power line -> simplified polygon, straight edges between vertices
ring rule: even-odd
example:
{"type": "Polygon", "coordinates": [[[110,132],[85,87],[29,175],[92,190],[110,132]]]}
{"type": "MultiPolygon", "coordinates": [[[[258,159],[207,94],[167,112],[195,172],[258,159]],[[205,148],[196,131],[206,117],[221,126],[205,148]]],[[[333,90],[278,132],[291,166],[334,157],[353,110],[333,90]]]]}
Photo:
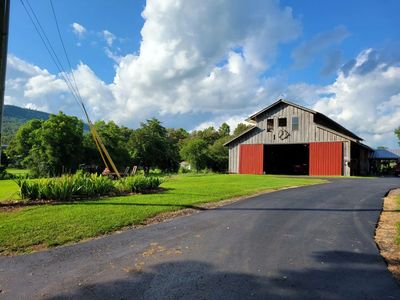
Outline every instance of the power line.
{"type": "Polygon", "coordinates": [[[78,96],[80,101],[84,104],[84,102],[77,85],[76,80],[74,75],[73,70],[67,51],[62,37],[54,7],[52,1],[53,0],[49,0],[55,23],[58,34],[63,50],[65,56],[68,63],[68,65],[70,69],[70,73],[74,84],[75,90],[78,96]]]}
{"type": "Polygon", "coordinates": [[[73,86],[71,81],[70,81],[66,71],[64,69],[61,62],[56,53],[52,45],[39,21],[37,16],[32,7],[27,0],[25,0],[28,6],[26,6],[23,0],[20,1],[36,31],[39,36],[49,55],[59,72],[61,77],[66,83],[68,88],[72,94],[75,101],[81,106],[81,104],[73,86]]]}

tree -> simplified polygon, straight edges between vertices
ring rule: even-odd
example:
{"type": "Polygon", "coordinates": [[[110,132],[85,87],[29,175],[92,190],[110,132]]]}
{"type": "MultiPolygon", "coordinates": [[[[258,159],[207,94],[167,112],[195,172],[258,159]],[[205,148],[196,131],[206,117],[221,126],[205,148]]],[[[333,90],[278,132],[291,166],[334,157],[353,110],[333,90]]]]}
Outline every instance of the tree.
{"type": "Polygon", "coordinates": [[[206,141],[198,137],[193,137],[195,138],[188,139],[181,149],[180,153],[182,157],[190,163],[195,170],[199,171],[204,169],[207,167],[208,159],[208,145],[206,141]]]}
{"type": "Polygon", "coordinates": [[[233,136],[237,136],[239,135],[245,131],[252,127],[252,125],[245,124],[243,123],[239,123],[235,129],[233,133],[233,136]]]}
{"type": "Polygon", "coordinates": [[[396,130],[395,128],[395,134],[397,135],[399,142],[398,140],[400,146],[400,128],[399,126],[396,130]]]}
{"type": "Polygon", "coordinates": [[[32,133],[41,127],[44,121],[42,120],[34,119],[29,121],[20,127],[11,141],[6,151],[6,155],[10,158],[10,160],[15,166],[22,167],[27,167],[28,162],[26,160],[29,154],[29,152],[32,148],[34,144],[34,136],[32,133]]]}
{"type": "Polygon", "coordinates": [[[227,171],[228,165],[229,155],[228,148],[224,146],[224,143],[228,141],[230,137],[229,135],[218,140],[213,144],[208,146],[208,152],[207,150],[208,158],[208,167],[212,169],[213,171],[218,172],[223,172],[227,171]]]}
{"type": "MultiPolygon", "coordinates": [[[[107,123],[103,121],[98,121],[93,125],[114,162],[119,170],[121,170],[133,163],[127,148],[127,144],[133,132],[134,131],[123,126],[120,127],[112,121],[107,123]]],[[[93,139],[92,135],[89,131],[84,137],[84,162],[87,164],[94,164],[103,166],[103,162],[93,139]]]]}
{"type": "Polygon", "coordinates": [[[57,115],[50,115],[49,119],[45,121],[33,120],[24,125],[19,129],[10,146],[9,153],[12,157],[21,157],[23,166],[29,168],[36,176],[51,175],[58,175],[65,171],[75,171],[79,165],[82,151],[83,131],[83,123],[75,117],[67,116],[61,112],[57,115]]]}
{"type": "Polygon", "coordinates": [[[218,130],[218,131],[220,138],[225,137],[230,135],[230,128],[228,124],[224,122],[225,123],[222,123],[218,130]]]}
{"type": "Polygon", "coordinates": [[[146,174],[148,174],[151,168],[159,168],[163,171],[177,171],[179,167],[179,154],[177,145],[175,145],[172,138],[168,136],[166,128],[162,126],[160,121],[154,118],[152,118],[145,123],[141,123],[141,127],[134,131],[129,141],[128,146],[131,156],[135,163],[136,163],[143,168],[146,174]]]}

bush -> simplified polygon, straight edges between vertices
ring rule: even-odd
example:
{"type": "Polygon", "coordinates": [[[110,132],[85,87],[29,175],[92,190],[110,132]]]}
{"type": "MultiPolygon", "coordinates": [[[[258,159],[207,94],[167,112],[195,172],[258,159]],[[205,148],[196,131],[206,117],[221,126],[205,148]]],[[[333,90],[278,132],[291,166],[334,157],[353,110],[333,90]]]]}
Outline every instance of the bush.
{"type": "Polygon", "coordinates": [[[138,175],[136,176],[132,176],[121,179],[120,183],[122,187],[123,190],[127,192],[142,193],[148,191],[154,190],[158,188],[162,182],[162,179],[157,177],[147,177],[142,175],[138,175]]]}
{"type": "Polygon", "coordinates": [[[147,177],[140,175],[128,177],[115,181],[103,176],[95,174],[87,174],[80,172],[74,175],[66,175],[54,178],[38,179],[31,180],[29,179],[17,179],[16,181],[20,188],[20,195],[22,199],[37,200],[45,200],[68,201],[79,199],[111,195],[125,194],[130,192],[141,193],[157,189],[162,182],[162,179],[155,177],[147,177]]]}

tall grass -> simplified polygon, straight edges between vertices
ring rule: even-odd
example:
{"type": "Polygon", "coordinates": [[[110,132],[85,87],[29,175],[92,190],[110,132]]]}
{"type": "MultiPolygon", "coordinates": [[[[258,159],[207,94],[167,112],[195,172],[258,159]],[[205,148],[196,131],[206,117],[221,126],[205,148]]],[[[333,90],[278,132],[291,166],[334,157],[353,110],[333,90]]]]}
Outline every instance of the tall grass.
{"type": "Polygon", "coordinates": [[[66,175],[54,178],[38,179],[18,179],[17,182],[20,188],[20,195],[22,199],[37,200],[45,200],[68,201],[79,199],[84,199],[109,195],[121,195],[133,192],[140,193],[157,189],[162,182],[161,178],[150,177],[146,177],[142,175],[128,177],[117,181],[112,180],[106,177],[95,174],[86,174],[80,172],[74,175],[66,175]]]}

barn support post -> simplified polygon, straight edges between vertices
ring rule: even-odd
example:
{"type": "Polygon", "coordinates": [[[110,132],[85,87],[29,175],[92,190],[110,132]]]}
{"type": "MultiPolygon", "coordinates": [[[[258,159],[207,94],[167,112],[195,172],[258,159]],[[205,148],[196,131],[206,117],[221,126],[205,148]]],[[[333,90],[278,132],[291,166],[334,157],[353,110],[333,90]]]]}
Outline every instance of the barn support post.
{"type": "Polygon", "coordinates": [[[343,176],[350,176],[351,174],[350,164],[351,156],[351,142],[349,141],[344,141],[343,144],[343,176]]]}

